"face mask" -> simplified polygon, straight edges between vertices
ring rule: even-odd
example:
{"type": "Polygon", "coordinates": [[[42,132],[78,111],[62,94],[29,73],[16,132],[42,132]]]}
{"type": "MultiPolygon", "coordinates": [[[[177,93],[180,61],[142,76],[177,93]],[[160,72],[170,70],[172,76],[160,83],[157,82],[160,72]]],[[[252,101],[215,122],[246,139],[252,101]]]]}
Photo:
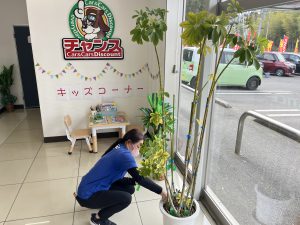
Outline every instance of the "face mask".
{"type": "Polygon", "coordinates": [[[132,144],[133,150],[132,149],[131,153],[133,157],[137,157],[139,154],[139,150],[136,146],[135,148],[132,144]]]}

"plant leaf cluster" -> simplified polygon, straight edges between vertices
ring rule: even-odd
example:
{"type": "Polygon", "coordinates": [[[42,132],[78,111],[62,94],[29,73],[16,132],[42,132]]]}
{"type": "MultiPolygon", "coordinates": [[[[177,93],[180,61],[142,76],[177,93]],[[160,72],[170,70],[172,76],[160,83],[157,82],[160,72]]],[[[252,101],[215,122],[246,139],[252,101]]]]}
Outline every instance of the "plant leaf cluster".
{"type": "Polygon", "coordinates": [[[164,9],[149,9],[147,6],[145,10],[139,10],[134,11],[137,13],[131,17],[136,20],[136,24],[135,28],[130,31],[130,33],[132,36],[132,41],[137,43],[139,44],[143,44],[143,42],[151,42],[156,46],[158,45],[159,41],[163,41],[164,34],[167,29],[166,20],[166,15],[167,11],[164,9]]]}
{"type": "Polygon", "coordinates": [[[5,105],[12,104],[16,102],[17,98],[16,96],[12,95],[10,89],[14,81],[13,76],[13,71],[14,65],[8,66],[10,67],[3,66],[3,68],[0,74],[0,88],[1,100],[1,104],[5,106],[5,105]]]}

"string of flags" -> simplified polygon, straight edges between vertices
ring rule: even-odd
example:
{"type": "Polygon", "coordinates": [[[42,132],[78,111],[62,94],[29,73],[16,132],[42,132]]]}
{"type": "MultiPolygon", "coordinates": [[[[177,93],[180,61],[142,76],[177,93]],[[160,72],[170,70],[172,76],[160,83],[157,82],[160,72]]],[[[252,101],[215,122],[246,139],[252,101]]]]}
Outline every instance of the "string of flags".
{"type": "Polygon", "coordinates": [[[49,75],[52,79],[54,78],[58,79],[66,75],[75,75],[83,80],[88,81],[96,80],[101,78],[103,75],[104,74],[100,73],[95,76],[86,76],[78,72],[78,70],[70,63],[69,63],[58,73],[53,73],[50,71],[46,71],[38,62],[35,66],[37,67],[37,70],[43,74],[49,75]]]}
{"type": "Polygon", "coordinates": [[[133,78],[140,74],[141,74],[145,71],[147,71],[152,79],[157,79],[159,75],[157,74],[155,75],[154,76],[150,70],[148,63],[147,63],[141,68],[135,72],[133,73],[127,73],[121,72],[109,63],[107,63],[105,67],[101,71],[100,73],[94,76],[87,76],[80,73],[78,71],[71,63],[69,63],[58,73],[52,73],[52,72],[45,69],[38,63],[35,66],[37,67],[37,71],[38,71],[42,74],[44,74],[49,75],[52,79],[54,78],[58,79],[66,75],[76,75],[77,78],[78,76],[81,80],[90,81],[95,81],[100,78],[103,77],[103,74],[106,74],[109,70],[118,75],[121,77],[129,78],[133,77],[133,78]]]}
{"type": "Polygon", "coordinates": [[[150,70],[148,63],[145,64],[142,68],[137,71],[133,73],[127,73],[129,74],[121,72],[110,64],[111,63],[107,63],[106,66],[102,72],[105,73],[106,73],[107,69],[109,69],[114,73],[120,76],[121,77],[129,78],[134,77],[138,75],[144,73],[142,72],[147,70],[150,75],[151,78],[153,79],[157,79],[159,75],[160,74],[153,75],[151,71],[150,70]]]}

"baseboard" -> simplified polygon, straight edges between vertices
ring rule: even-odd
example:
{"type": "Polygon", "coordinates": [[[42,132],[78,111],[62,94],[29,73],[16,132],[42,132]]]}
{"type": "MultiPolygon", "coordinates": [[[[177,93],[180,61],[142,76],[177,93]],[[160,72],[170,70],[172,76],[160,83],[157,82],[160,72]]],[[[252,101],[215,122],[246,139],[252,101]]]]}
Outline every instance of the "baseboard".
{"type": "MultiPolygon", "coordinates": [[[[14,105],[14,109],[24,109],[24,105],[14,105]]],[[[6,109],[4,105],[0,110],[0,114],[6,111],[6,109]]]]}
{"type": "MultiPolygon", "coordinates": [[[[44,137],[44,143],[61,142],[69,141],[68,140],[66,136],[54,136],[52,137],[44,137]]],[[[119,133],[117,132],[108,132],[104,133],[97,133],[97,138],[107,138],[118,137],[119,135],[119,133]]]]}
{"type": "Polygon", "coordinates": [[[0,110],[0,114],[1,114],[6,111],[5,107],[2,107],[0,110]]]}
{"type": "Polygon", "coordinates": [[[61,142],[69,141],[68,140],[66,136],[54,136],[52,137],[44,137],[44,143],[61,142]]]}
{"type": "Polygon", "coordinates": [[[24,105],[20,104],[21,105],[14,105],[14,109],[24,109],[25,108],[24,105]]]}

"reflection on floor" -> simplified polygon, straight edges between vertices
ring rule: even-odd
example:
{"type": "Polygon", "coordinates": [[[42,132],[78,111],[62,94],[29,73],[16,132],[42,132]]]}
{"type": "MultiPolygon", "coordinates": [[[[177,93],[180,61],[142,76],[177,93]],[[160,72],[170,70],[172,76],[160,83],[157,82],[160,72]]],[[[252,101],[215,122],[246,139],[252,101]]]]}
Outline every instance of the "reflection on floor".
{"type": "MultiPolygon", "coordinates": [[[[90,210],[80,207],[75,201],[72,195],[78,184],[82,176],[91,168],[105,150],[112,143],[113,139],[101,139],[98,144],[99,154],[92,154],[88,153],[86,144],[79,141],[76,145],[73,155],[69,156],[67,152],[70,146],[69,142],[52,143],[44,144],[43,139],[40,112],[36,110],[17,110],[12,113],[4,113],[0,115],[0,200],[0,225],[48,224],[51,225],[89,225],[90,214],[96,210],[90,210]]],[[[162,225],[162,216],[158,207],[160,196],[142,188],[141,190],[135,193],[132,204],[126,209],[120,213],[113,216],[111,219],[119,225],[162,225]]],[[[199,218],[199,224],[210,225],[202,214],[199,218]]]]}

